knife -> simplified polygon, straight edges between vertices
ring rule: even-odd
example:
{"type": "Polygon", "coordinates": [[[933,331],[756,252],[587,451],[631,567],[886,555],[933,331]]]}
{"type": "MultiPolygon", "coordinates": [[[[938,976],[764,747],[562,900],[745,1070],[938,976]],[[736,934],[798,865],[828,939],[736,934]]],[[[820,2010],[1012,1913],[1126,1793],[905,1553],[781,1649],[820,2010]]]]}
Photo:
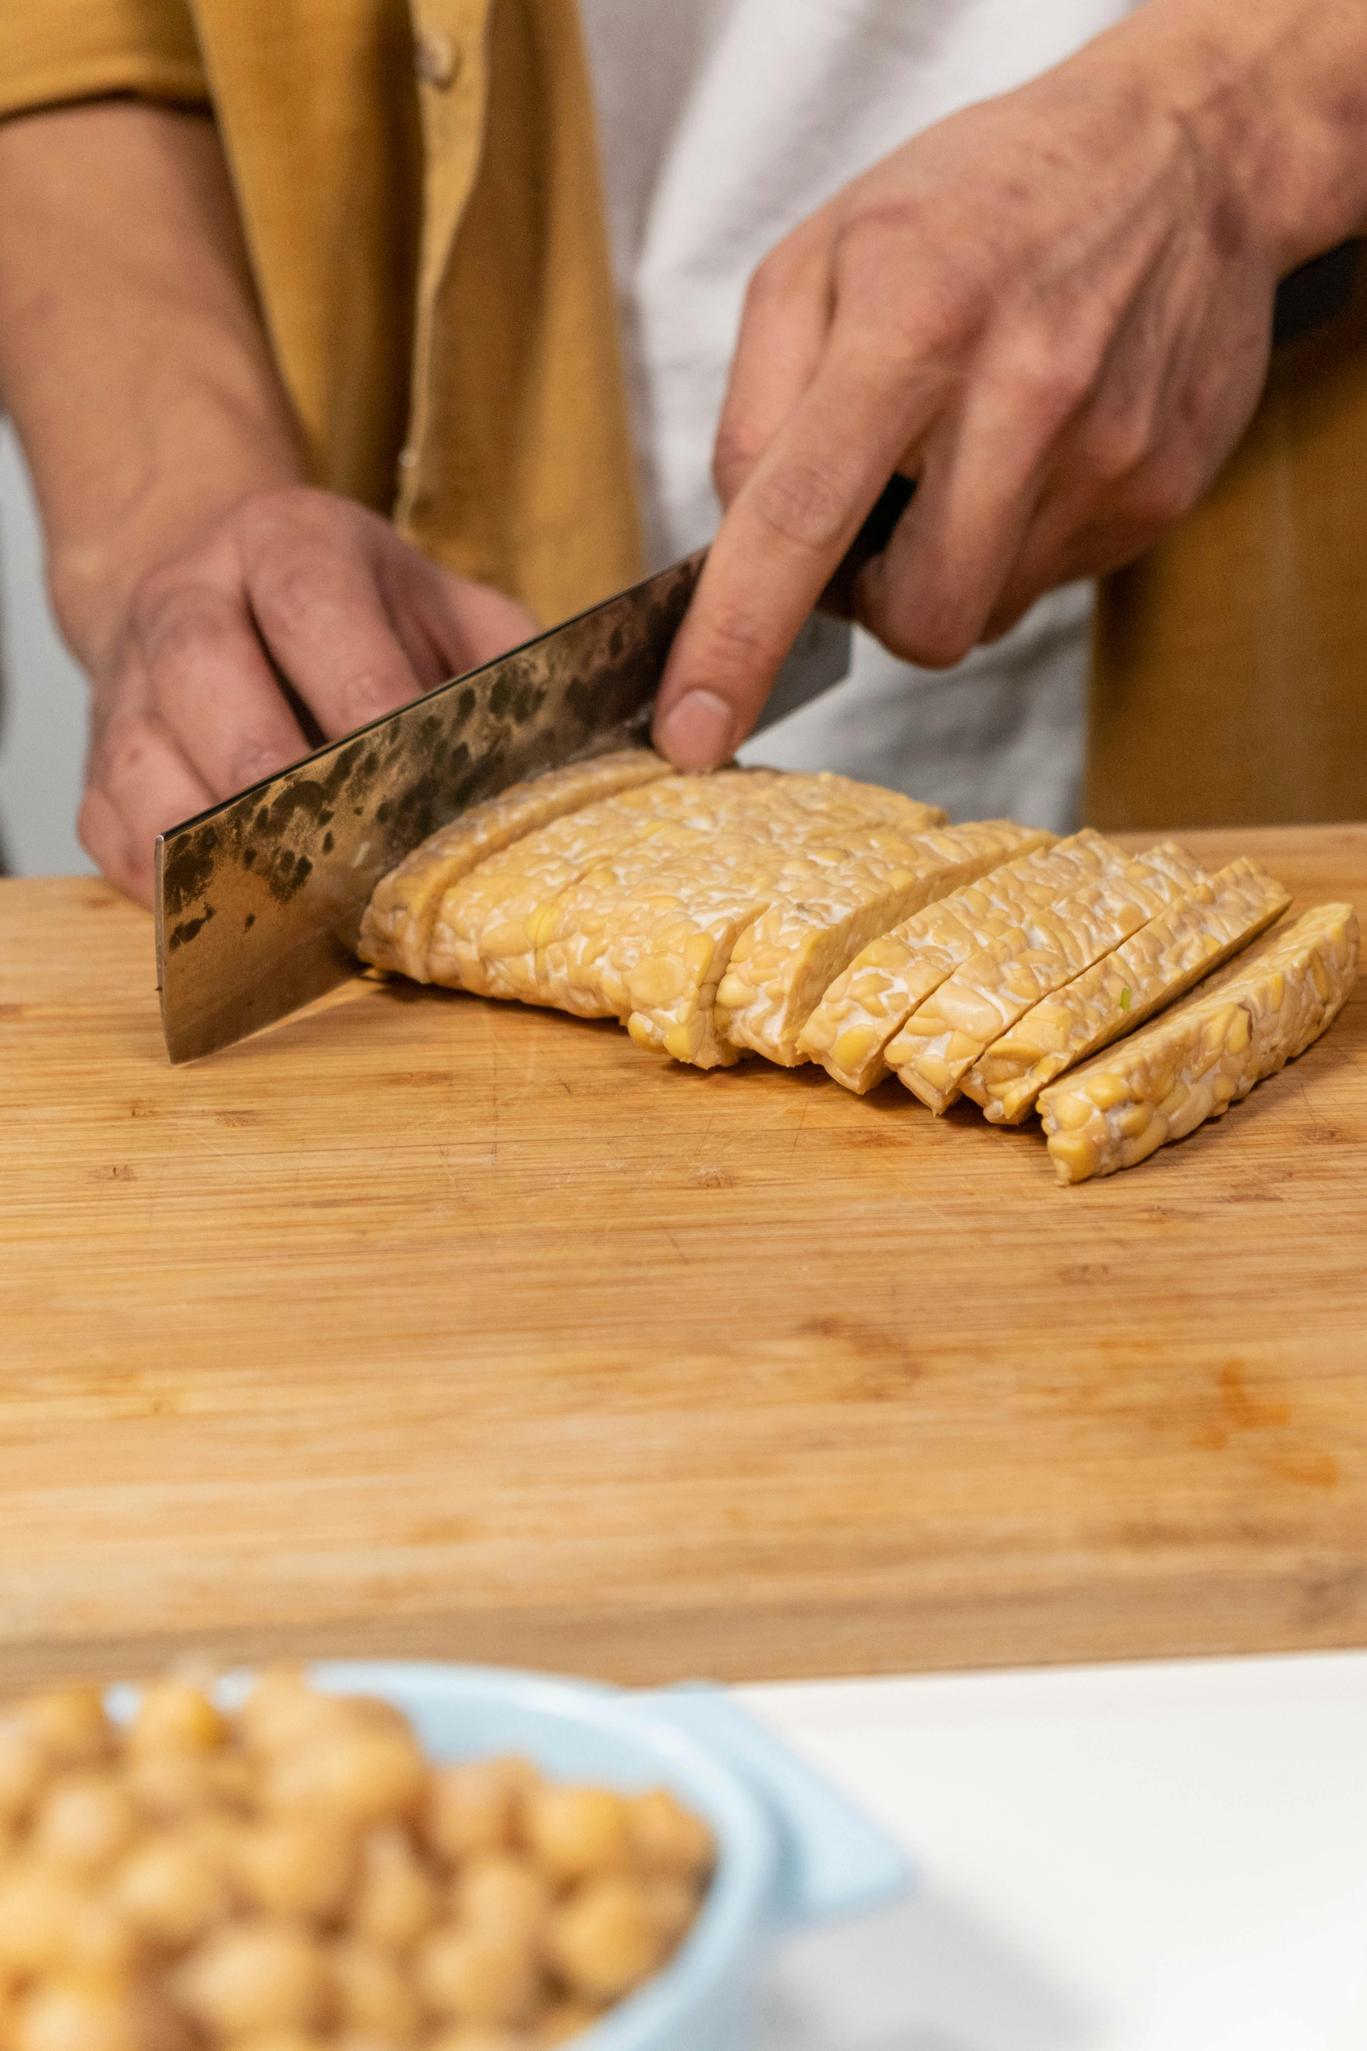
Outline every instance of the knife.
{"type": "MultiPolygon", "coordinates": [[[[156,955],[163,1030],[171,1062],[182,1063],[231,1045],[360,972],[354,949],[364,908],[378,879],[432,832],[465,809],[550,766],[645,741],[668,650],[694,590],[706,552],[701,550],[474,671],[443,684],[158,837],[155,870],[156,955]]],[[[850,654],[850,627],[826,613],[813,614],[781,672],[756,730],[790,713],[846,676],[850,654]]],[[[895,479],[846,560],[877,551],[907,495],[895,479]]]]}

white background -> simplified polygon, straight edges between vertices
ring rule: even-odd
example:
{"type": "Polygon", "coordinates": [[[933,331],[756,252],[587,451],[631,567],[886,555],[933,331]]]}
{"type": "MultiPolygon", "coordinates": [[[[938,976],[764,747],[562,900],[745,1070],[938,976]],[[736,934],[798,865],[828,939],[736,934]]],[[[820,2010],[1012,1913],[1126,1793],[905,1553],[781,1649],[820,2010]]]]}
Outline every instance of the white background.
{"type": "Polygon", "coordinates": [[[742,1698],[901,1836],[921,1872],[919,1892],[879,1917],[795,1941],[772,1972],[761,2051],[1367,2051],[1367,1655],[1348,1654],[745,1689],[742,1698]]]}
{"type": "Polygon", "coordinates": [[[16,873],[67,873],[90,868],[76,841],[74,827],[85,735],[84,685],[55,635],[44,596],[39,545],[26,483],[11,434],[0,424],[0,684],[0,840],[9,868],[16,873]]]}

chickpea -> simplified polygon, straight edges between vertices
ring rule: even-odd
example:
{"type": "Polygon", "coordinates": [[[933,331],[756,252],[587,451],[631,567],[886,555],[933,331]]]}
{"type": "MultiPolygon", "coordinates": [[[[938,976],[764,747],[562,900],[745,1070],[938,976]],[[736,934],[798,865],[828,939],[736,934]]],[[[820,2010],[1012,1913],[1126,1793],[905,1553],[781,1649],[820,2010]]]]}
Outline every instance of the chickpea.
{"type": "Polygon", "coordinates": [[[326,1922],[339,1915],[350,1890],[356,1863],[355,1841],[344,1825],[326,1815],[303,1812],[272,1816],[258,1824],[243,1826],[235,1865],[244,1893],[254,1907],[270,1912],[326,1922]]]}
{"type": "Polygon", "coordinates": [[[188,1831],[147,1836],[129,1852],[115,1876],[111,1892],[113,1904],[141,1936],[155,1945],[177,1950],[192,1943],[229,1909],[229,1895],[222,1871],[188,1831]]]}
{"type": "Polygon", "coordinates": [[[649,1976],[661,1962],[666,1948],[646,1894],[638,1879],[608,1877],[585,1883],[555,1912],[548,1934],[548,1952],[554,1966],[572,1992],[600,2004],[617,2000],[649,1976]]]}
{"type": "Polygon", "coordinates": [[[576,2039],[592,2027],[602,2014],[601,2009],[576,1999],[568,1999],[555,2003],[543,2012],[533,2032],[531,2041],[537,2051],[551,2051],[576,2039]]]}
{"type": "Polygon", "coordinates": [[[324,1725],[331,1725],[337,1716],[337,1701],[314,1690],[302,1674],[292,1669],[274,1668],[263,1672],[237,1713],[236,1724],[243,1742],[252,1750],[268,1755],[312,1739],[324,1725]]]}
{"type": "Polygon", "coordinates": [[[134,1754],[177,1752],[202,1753],[215,1751],[225,1740],[228,1726],[224,1716],[204,1691],[185,1680],[167,1678],[144,1689],[127,1735],[128,1748],[134,1754]]]}
{"type": "Polygon", "coordinates": [[[453,1864],[479,1853],[511,1849],[519,1840],[524,1803],[538,1783],[534,1773],[523,1761],[505,1758],[489,1758],[440,1767],[433,1776],[426,1820],[427,1835],[434,1851],[453,1864]]]}
{"type": "Polygon", "coordinates": [[[643,1880],[642,1887],[649,1909],[664,1946],[670,1952],[676,1947],[695,1920],[699,1907],[699,1897],[692,1886],[680,1879],[663,1877],[643,1880]]]}
{"type": "Polygon", "coordinates": [[[232,2051],[336,2051],[336,2040],[330,2037],[325,2039],[310,2032],[288,2028],[273,2028],[232,2039],[232,2051]]]}
{"type": "Polygon", "coordinates": [[[626,1870],[633,1863],[628,1806],[624,1798],[606,1789],[568,1785],[544,1785],[535,1790],[525,1805],[525,1834],[534,1853],[555,1882],[566,1886],[589,1876],[626,1870]]]}
{"type": "Polygon", "coordinates": [[[452,1897],[457,1920],[471,1927],[501,1931],[535,1949],[539,1947],[552,1905],[551,1886],[529,1858],[509,1852],[483,1853],[469,1860],[459,1872],[452,1897]]]}
{"type": "Polygon", "coordinates": [[[370,1832],[361,1844],[360,1877],[354,1892],[348,1920],[353,1933],[376,1945],[399,1951],[410,1949],[432,1926],[439,1914],[439,1890],[404,1832],[391,1828],[370,1832]]]}
{"type": "Polygon", "coordinates": [[[538,1963],[526,1945],[500,1933],[448,1924],[431,1933],[418,1950],[416,1961],[419,1990],[428,2007],[442,2018],[482,2024],[519,2025],[534,2013],[542,1990],[538,1963]]]}
{"type": "Polygon", "coordinates": [[[421,2031],[422,2016],[407,1973],[391,1953],[354,1939],[338,1944],[332,1955],[337,2016],[342,2028],[363,2037],[371,2037],[398,2051],[415,2043],[421,2031]]]}
{"type": "Polygon", "coordinates": [[[643,1872],[698,1882],[710,1873],[716,1858],[713,1835],[702,1819],[688,1811],[669,1790],[657,1789],[627,1799],[628,1829],[637,1860],[643,1872]]]}
{"type": "Polygon", "coordinates": [[[496,2026],[474,2023],[453,2025],[426,2040],[425,2051],[526,2051],[539,2040],[517,2031],[509,2031],[496,2026]]]}
{"type": "Polygon", "coordinates": [[[321,1732],[315,1743],[284,1754],[275,1763],[269,1785],[271,1799],[283,1807],[325,1809],[358,1826],[404,1819],[416,1810],[427,1780],[427,1768],[413,1735],[355,1720],[321,1732]]]}
{"type": "Polygon", "coordinates": [[[43,1860],[78,1875],[92,1878],[114,1863],[130,1842],[138,1825],[135,1802],[120,1778],[106,1769],[67,1774],[52,1782],[37,1811],[31,1830],[31,1848],[43,1860]]]}
{"type": "Polygon", "coordinates": [[[178,1970],[173,1987],[180,2002],[203,2028],[230,2038],[271,2028],[307,2029],[319,2023],[327,1999],[329,1978],[321,1949],[301,1928],[284,1921],[258,1918],[230,1924],[207,1937],[178,1970]]]}
{"type": "Polygon", "coordinates": [[[74,1767],[96,1764],[109,1756],[113,1737],[101,1693],[94,1685],[67,1685],[32,1695],[19,1707],[19,1717],[24,1727],[36,1738],[50,1759],[60,1765],[74,1767]]]}
{"type": "Polygon", "coordinates": [[[53,1980],[37,1987],[20,2005],[14,2051],[146,2051],[139,2008],[126,1986],[115,1980],[53,1980]]]}
{"type": "Polygon", "coordinates": [[[0,1826],[7,1830],[21,1822],[36,1804],[45,1783],[49,1769],[49,1758],[35,1733],[16,1717],[0,1722],[0,1826]]]}
{"type": "Polygon", "coordinates": [[[130,1962],[133,1946],[132,1933],[110,1904],[86,1895],[70,1876],[35,1863],[15,1861],[0,1879],[0,1972],[21,1975],[66,1972],[118,1973],[130,1962]]]}
{"type": "Polygon", "coordinates": [[[125,1783],[142,1813],[159,1822],[171,1822],[215,1807],[219,1798],[216,1768],[220,1763],[202,1755],[189,1752],[166,1752],[132,1757],[126,1768],[125,1783]]]}

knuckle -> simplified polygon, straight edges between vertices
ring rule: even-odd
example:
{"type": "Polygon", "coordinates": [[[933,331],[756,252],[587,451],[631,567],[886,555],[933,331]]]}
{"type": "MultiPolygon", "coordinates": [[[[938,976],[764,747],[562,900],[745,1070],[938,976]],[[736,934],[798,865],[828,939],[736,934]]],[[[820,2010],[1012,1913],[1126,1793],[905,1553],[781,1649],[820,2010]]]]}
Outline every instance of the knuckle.
{"type": "Polygon", "coordinates": [[[272,532],[304,522],[312,523],[338,503],[327,494],[311,486],[288,485],[258,488],[247,493],[237,504],[235,517],[240,524],[253,531],[272,532]]]}
{"type": "Polygon", "coordinates": [[[713,480],[723,500],[728,500],[751,471],[763,452],[765,442],[759,431],[749,424],[739,420],[724,420],[718,430],[713,452],[712,467],[713,480]]]}
{"type": "Polygon", "coordinates": [[[336,713],[346,729],[363,725],[386,714],[416,695],[417,683],[408,684],[387,673],[366,671],[355,674],[340,683],[336,699],[336,713]]]}
{"type": "Polygon", "coordinates": [[[1094,371],[1088,352],[1071,344],[1040,336],[1018,340],[1012,351],[1008,373],[1011,388],[1031,418],[1045,428],[1057,429],[1079,409],[1092,387],[1094,371]]]}
{"type": "Polygon", "coordinates": [[[1176,459],[1152,462],[1135,478],[1126,492],[1124,509],[1128,523],[1139,529],[1161,530],[1181,519],[1193,509],[1200,495],[1200,481],[1193,466],[1176,459]]]}
{"type": "Polygon", "coordinates": [[[757,515],[769,529],[783,539],[803,549],[814,552],[825,550],[839,541],[848,523],[849,512],[845,496],[826,470],[811,461],[784,462],[759,481],[754,502],[757,515]]]}
{"type": "Polygon", "coordinates": [[[1149,437],[1142,423],[1114,417],[1090,428],[1083,441],[1081,452],[1082,465],[1087,476],[1104,486],[1116,486],[1135,475],[1149,455],[1149,437]]]}
{"type": "Polygon", "coordinates": [[[147,721],[139,715],[117,711],[110,716],[101,733],[96,753],[95,781],[105,786],[136,783],[147,767],[153,741],[152,730],[147,721]]]}
{"type": "Polygon", "coordinates": [[[965,659],[977,643],[980,623],[961,610],[881,600],[861,607],[861,621],[886,649],[901,660],[926,670],[950,670],[965,659]]]}
{"type": "Polygon", "coordinates": [[[295,536],[262,561],[252,585],[252,602],[270,624],[287,633],[298,634],[312,628],[321,608],[330,608],[338,596],[338,564],[335,556],[325,543],[312,536],[295,536]]]}
{"type": "Polygon", "coordinates": [[[166,598],[148,620],[144,635],[154,690],[159,697],[166,690],[177,691],[221,651],[229,623],[226,605],[202,592],[181,590],[166,598]]]}
{"type": "Polygon", "coordinates": [[[285,766],[288,758],[282,749],[264,737],[248,733],[237,736],[233,752],[230,773],[234,789],[241,791],[272,776],[285,766]]]}

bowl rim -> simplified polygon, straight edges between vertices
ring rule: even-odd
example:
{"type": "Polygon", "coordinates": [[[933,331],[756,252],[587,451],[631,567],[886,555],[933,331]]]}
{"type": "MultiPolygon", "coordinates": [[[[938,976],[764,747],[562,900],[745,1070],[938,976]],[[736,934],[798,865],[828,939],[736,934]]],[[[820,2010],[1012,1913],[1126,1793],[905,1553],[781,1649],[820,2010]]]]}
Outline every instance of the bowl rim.
{"type": "MultiPolygon", "coordinates": [[[[319,1659],[298,1663],[308,1679],[326,1693],[376,1695],[404,1709],[404,1700],[443,1703],[514,1701],[548,1717],[619,1731],[678,1767],[680,1779],[703,1792],[698,1797],[718,1838],[718,1862],[697,1917],[683,1944],[659,1972],[620,2002],[578,2040],[589,2051],[650,2051],[753,1952],[772,1910],[781,1852],[775,1827],[755,1792],[724,1758],[669,1718],[658,1695],[575,1677],[521,1669],[437,1661],[319,1659]]],[[[257,1670],[236,1666],[214,1677],[211,1693],[231,1705],[246,1696],[257,1670]]],[[[118,1683],[106,1692],[111,1715],[126,1718],[138,1696],[138,1683],[118,1683]]]]}

